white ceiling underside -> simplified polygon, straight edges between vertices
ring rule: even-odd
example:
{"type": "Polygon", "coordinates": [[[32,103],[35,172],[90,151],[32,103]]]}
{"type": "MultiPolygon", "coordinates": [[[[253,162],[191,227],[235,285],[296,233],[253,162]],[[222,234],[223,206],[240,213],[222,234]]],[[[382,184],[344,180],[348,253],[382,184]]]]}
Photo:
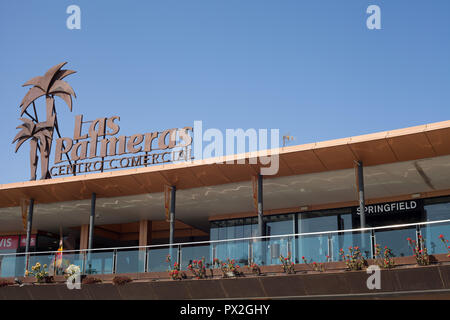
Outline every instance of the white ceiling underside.
{"type": "MultiPolygon", "coordinates": [[[[264,209],[275,209],[351,201],[357,200],[356,179],[354,169],[343,170],[265,179],[263,188],[264,192],[264,209]]],[[[450,156],[440,157],[368,167],[364,167],[366,199],[378,198],[432,191],[450,189],[450,156]]],[[[204,187],[176,191],[176,218],[197,228],[208,230],[208,218],[217,215],[253,211],[252,183],[248,182],[227,184],[210,187],[204,187]]],[[[164,199],[163,193],[156,193],[112,198],[98,198],[96,204],[96,224],[112,224],[138,221],[142,219],[155,220],[165,220],[164,199]]],[[[90,200],[46,204],[35,204],[33,228],[58,233],[60,225],[64,228],[89,224],[90,200]]],[[[20,207],[0,208],[0,231],[16,231],[23,230],[20,207]]]]}

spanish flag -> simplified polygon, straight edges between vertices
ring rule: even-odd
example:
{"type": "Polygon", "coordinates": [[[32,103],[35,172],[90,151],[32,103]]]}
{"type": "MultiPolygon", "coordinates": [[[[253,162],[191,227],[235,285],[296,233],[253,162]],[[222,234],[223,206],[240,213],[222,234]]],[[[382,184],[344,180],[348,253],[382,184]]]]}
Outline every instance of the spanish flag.
{"type": "Polygon", "coordinates": [[[59,268],[61,267],[62,263],[62,259],[63,255],[62,250],[63,252],[63,242],[61,238],[59,245],[58,251],[56,255],[56,267],[59,268]]]}

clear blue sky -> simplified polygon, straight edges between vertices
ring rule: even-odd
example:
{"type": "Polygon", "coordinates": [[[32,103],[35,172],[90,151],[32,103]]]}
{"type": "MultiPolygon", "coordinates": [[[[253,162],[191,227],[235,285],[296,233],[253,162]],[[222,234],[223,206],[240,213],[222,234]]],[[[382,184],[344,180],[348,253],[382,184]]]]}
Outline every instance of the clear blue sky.
{"type": "Polygon", "coordinates": [[[296,137],[295,144],[300,144],[406,127],[450,119],[450,0],[420,0],[229,0],[89,1],[85,0],[25,1],[1,1],[0,5],[0,107],[2,112],[0,132],[0,183],[29,180],[28,144],[15,155],[11,141],[17,131],[20,101],[28,90],[20,86],[27,80],[42,74],[51,66],[63,61],[79,73],[66,78],[77,94],[72,115],[59,100],[59,116],[64,135],[72,136],[74,115],[83,113],[86,119],[116,115],[121,115],[121,134],[132,134],[192,125],[194,120],[203,120],[205,127],[224,128],[279,128],[281,134],[289,133],[296,137]],[[371,3],[381,7],[382,30],[368,30],[366,26],[366,9],[371,3]],[[67,30],[66,25],[66,8],[72,4],[80,5],[82,17],[81,30],[67,30]]]}

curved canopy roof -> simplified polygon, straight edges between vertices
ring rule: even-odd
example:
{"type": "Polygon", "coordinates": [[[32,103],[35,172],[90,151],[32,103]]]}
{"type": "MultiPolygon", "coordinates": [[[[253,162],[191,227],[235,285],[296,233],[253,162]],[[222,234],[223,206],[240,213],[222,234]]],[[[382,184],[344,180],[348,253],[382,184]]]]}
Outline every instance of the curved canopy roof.
{"type": "MultiPolygon", "coordinates": [[[[213,186],[248,181],[260,171],[260,164],[249,164],[250,153],[226,157],[226,159],[245,159],[247,164],[216,164],[214,158],[189,162],[154,166],[57,178],[47,180],[31,181],[0,185],[0,207],[12,207],[19,206],[21,200],[33,198],[38,203],[48,203],[88,199],[94,191],[99,198],[126,196],[163,192],[165,185],[175,185],[178,190],[213,186]]],[[[419,126],[303,145],[285,147],[278,149],[280,159],[278,175],[264,177],[268,179],[326,172],[353,168],[356,161],[362,161],[366,167],[450,155],[450,120],[419,126]]]]}

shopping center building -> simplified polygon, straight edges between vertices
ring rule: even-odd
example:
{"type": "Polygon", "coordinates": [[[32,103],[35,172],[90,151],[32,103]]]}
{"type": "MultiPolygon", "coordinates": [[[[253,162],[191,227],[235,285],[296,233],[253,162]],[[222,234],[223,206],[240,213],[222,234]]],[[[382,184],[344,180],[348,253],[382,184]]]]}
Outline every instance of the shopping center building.
{"type": "MultiPolygon", "coordinates": [[[[0,185],[0,230],[1,276],[7,277],[24,274],[24,255],[10,254],[25,252],[28,224],[31,252],[56,251],[61,237],[66,257],[70,263],[83,264],[83,253],[91,252],[90,270],[96,273],[146,272],[167,270],[166,255],[170,252],[178,258],[184,268],[194,260],[204,256],[207,260],[233,258],[243,265],[255,259],[258,239],[251,237],[263,236],[264,257],[258,261],[267,265],[279,263],[279,256],[291,252],[295,261],[302,263],[301,256],[311,261],[339,261],[339,249],[354,245],[361,246],[368,257],[373,256],[374,243],[390,246],[396,256],[411,256],[412,252],[406,239],[423,235],[430,254],[447,253],[447,248],[437,239],[440,234],[450,234],[450,120],[420,126],[303,145],[282,147],[276,150],[279,155],[279,169],[276,175],[260,176],[261,165],[252,163],[250,154],[236,155],[234,159],[245,159],[245,164],[218,164],[210,159],[145,166],[129,169],[75,175],[0,185]],[[366,232],[350,231],[361,227],[361,192],[362,190],[366,232]]],[[[31,255],[32,261],[52,261],[53,252],[31,255]]]]}
{"type": "Polygon", "coordinates": [[[447,253],[448,248],[440,241],[439,234],[450,236],[450,120],[413,127],[302,145],[271,148],[263,154],[276,162],[276,170],[265,175],[268,164],[254,152],[229,154],[223,158],[196,157],[198,139],[203,139],[196,125],[132,135],[120,135],[119,117],[115,116],[86,121],[81,114],[76,116],[72,137],[61,137],[58,128],[55,97],[61,98],[72,111],[73,89],[62,79],[75,72],[62,69],[63,63],[50,68],[42,77],[33,78],[23,85],[32,86],[21,103],[21,125],[13,143],[17,142],[16,151],[27,141],[30,145],[31,181],[0,185],[0,277],[23,276],[25,269],[37,262],[53,265],[58,248],[63,251],[63,265],[76,264],[86,273],[102,274],[155,272],[167,270],[166,258],[168,254],[185,269],[194,260],[204,258],[209,265],[215,260],[235,259],[242,266],[254,262],[264,265],[278,265],[280,256],[291,256],[294,263],[306,261],[331,262],[340,260],[339,249],[355,246],[360,247],[367,258],[374,258],[376,244],[389,247],[397,257],[411,256],[412,252],[406,239],[423,237],[429,254],[447,253]],[[39,123],[34,100],[46,96],[46,121],[39,123]],[[41,179],[36,181],[39,162],[41,179]],[[53,164],[48,160],[54,155],[53,164]]]}

